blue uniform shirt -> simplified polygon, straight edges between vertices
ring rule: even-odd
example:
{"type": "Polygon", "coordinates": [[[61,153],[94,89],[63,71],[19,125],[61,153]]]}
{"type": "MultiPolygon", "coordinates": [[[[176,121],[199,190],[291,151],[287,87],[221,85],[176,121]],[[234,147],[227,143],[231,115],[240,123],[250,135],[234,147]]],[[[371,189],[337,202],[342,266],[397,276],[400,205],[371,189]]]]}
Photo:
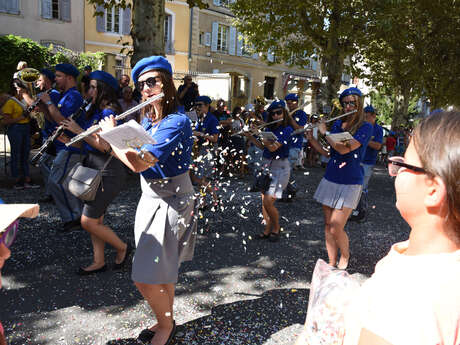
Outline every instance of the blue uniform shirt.
{"type": "MultiPolygon", "coordinates": [[[[61,98],[58,103],[58,108],[60,112],[63,116],[67,118],[74,113],[80,108],[83,103],[83,99],[81,95],[75,87],[69,89],[65,92],[61,94],[61,98]]],[[[79,148],[70,147],[72,146],[67,147],[62,143],[56,140],[56,151],[58,152],[64,149],[68,151],[75,152],[80,152],[79,148]]],[[[82,129],[85,125],[85,117],[83,112],[76,121],[82,129]]],[[[76,135],[69,131],[65,131],[64,134],[71,138],[76,135]]]]}
{"type": "MultiPolygon", "coordinates": [[[[197,122],[195,129],[197,131],[199,131],[209,135],[219,134],[219,131],[217,127],[219,126],[219,122],[217,118],[212,114],[211,113],[207,113],[205,117],[197,122]]],[[[198,141],[198,145],[200,145],[204,142],[204,138],[200,137],[198,141]]]]}
{"type": "MultiPolygon", "coordinates": [[[[304,127],[306,124],[308,119],[307,115],[304,111],[299,109],[292,116],[298,125],[304,127]]],[[[302,147],[304,135],[303,134],[300,134],[293,136],[293,141],[291,147],[293,148],[297,148],[301,149],[302,147]]]]}
{"type": "MultiPolygon", "coordinates": [[[[365,153],[363,161],[364,164],[371,165],[375,165],[377,161],[378,150],[376,150],[368,146],[365,153]]],[[[373,132],[372,136],[370,140],[375,142],[382,143],[383,141],[383,131],[382,127],[375,123],[373,127],[373,132]]]]}
{"type": "MultiPolygon", "coordinates": [[[[46,140],[55,130],[57,126],[57,124],[53,121],[48,120],[45,116],[44,128],[42,130],[42,136],[43,140],[46,140]]],[[[61,94],[56,90],[52,89],[49,95],[52,103],[57,107],[61,98],[61,94]]]]}
{"type": "MultiPolygon", "coordinates": [[[[293,138],[290,134],[293,132],[293,128],[289,126],[285,127],[281,125],[271,131],[276,135],[278,142],[283,145],[275,151],[271,152],[266,148],[264,148],[263,153],[263,157],[267,159],[281,159],[289,157],[289,150],[292,143],[293,138]]],[[[270,131],[268,128],[267,131],[270,131]]]]}
{"type": "MultiPolygon", "coordinates": [[[[91,118],[87,120],[85,118],[85,123],[83,129],[87,129],[94,125],[98,124],[101,120],[111,115],[115,115],[114,111],[111,109],[106,108],[106,109],[96,111],[91,118]]],[[[93,147],[86,142],[83,143],[83,148],[85,152],[93,152],[100,153],[102,152],[93,147]]],[[[82,116],[83,119],[86,116],[82,116]]]]}
{"type": "Polygon", "coordinates": [[[159,161],[152,167],[140,173],[146,178],[151,179],[158,179],[166,177],[172,177],[177,176],[188,171],[191,163],[191,157],[193,142],[191,123],[189,118],[185,115],[180,113],[173,113],[164,118],[158,125],[152,126],[150,119],[146,118],[142,121],[142,125],[151,135],[157,144],[149,144],[145,145],[140,149],[150,151],[159,161]]]}
{"type": "MultiPolygon", "coordinates": [[[[355,150],[343,155],[339,154],[338,152],[331,148],[331,154],[324,177],[329,181],[335,183],[349,185],[363,184],[363,169],[360,164],[362,161],[368,143],[372,135],[372,125],[367,122],[363,122],[363,123],[353,136],[357,141],[361,143],[361,146],[355,150]]],[[[342,128],[342,121],[337,119],[332,126],[331,133],[340,133],[345,131],[342,128]]]]}

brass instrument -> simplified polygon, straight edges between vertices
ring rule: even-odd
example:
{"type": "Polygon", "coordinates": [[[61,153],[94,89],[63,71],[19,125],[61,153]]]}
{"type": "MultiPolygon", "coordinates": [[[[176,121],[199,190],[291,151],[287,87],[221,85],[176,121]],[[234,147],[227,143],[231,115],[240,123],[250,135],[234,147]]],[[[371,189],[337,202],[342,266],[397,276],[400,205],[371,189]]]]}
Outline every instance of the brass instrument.
{"type": "MultiPolygon", "coordinates": [[[[24,113],[26,117],[33,118],[36,120],[39,127],[41,130],[44,126],[45,120],[43,112],[33,112],[34,108],[39,104],[41,100],[37,98],[35,86],[35,82],[39,79],[40,73],[37,69],[31,68],[26,68],[18,72],[18,79],[23,83],[19,86],[25,86],[31,98],[37,99],[28,107],[24,113]]],[[[45,91],[49,94],[52,89],[45,91]]]]}
{"type": "MultiPolygon", "coordinates": [[[[131,114],[158,100],[164,97],[164,93],[162,92],[156,95],[141,103],[134,107],[127,110],[123,113],[115,117],[115,121],[119,121],[125,118],[131,114]]],[[[67,147],[73,144],[82,140],[86,137],[90,135],[95,133],[100,130],[100,125],[96,124],[85,131],[79,134],[72,138],[69,142],[65,144],[67,147]]]]}

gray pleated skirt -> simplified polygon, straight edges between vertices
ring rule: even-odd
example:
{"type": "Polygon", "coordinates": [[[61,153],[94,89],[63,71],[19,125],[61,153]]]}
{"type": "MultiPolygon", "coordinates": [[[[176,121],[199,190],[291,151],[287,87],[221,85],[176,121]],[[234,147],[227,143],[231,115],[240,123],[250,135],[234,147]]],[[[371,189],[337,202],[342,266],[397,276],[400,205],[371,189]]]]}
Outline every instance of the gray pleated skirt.
{"type": "Polygon", "coordinates": [[[283,191],[287,186],[290,176],[290,165],[289,161],[286,157],[285,159],[268,160],[264,159],[263,166],[264,168],[268,168],[270,173],[271,181],[269,189],[263,194],[272,196],[278,199],[282,198],[283,191]]]}
{"type": "Polygon", "coordinates": [[[320,203],[331,208],[337,209],[341,209],[344,207],[354,209],[357,207],[360,198],[362,187],[362,185],[351,185],[339,184],[331,182],[324,178],[320,182],[314,195],[314,199],[320,203]]]}
{"type": "Polygon", "coordinates": [[[132,271],[132,281],[150,284],[161,284],[176,283],[178,279],[178,270],[181,263],[192,259],[195,245],[197,225],[194,192],[188,172],[175,177],[158,180],[146,179],[141,176],[142,195],[137,208],[135,222],[135,235],[136,249],[133,260],[132,271]]]}

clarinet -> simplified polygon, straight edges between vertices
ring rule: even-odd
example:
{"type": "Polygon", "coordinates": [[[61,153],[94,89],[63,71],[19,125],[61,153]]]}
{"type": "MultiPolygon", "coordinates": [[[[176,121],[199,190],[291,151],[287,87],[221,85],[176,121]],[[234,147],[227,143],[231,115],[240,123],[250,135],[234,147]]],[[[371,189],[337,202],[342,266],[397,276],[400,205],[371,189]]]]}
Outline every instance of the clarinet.
{"type": "MultiPolygon", "coordinates": [[[[39,98],[37,98],[32,104],[27,107],[26,111],[27,113],[31,113],[36,106],[41,102],[41,99],[39,98]]],[[[52,89],[51,87],[50,89],[49,89],[43,92],[49,95],[51,93],[52,89]]]]}
{"type": "MultiPolygon", "coordinates": [[[[60,124],[55,130],[52,135],[49,136],[46,140],[41,146],[38,151],[30,160],[30,164],[34,166],[38,166],[38,163],[43,155],[47,150],[56,138],[57,139],[64,131],[64,126],[60,124]]],[[[68,119],[75,120],[84,112],[90,101],[84,100],[83,103],[78,110],[69,116],[68,119]]]]}

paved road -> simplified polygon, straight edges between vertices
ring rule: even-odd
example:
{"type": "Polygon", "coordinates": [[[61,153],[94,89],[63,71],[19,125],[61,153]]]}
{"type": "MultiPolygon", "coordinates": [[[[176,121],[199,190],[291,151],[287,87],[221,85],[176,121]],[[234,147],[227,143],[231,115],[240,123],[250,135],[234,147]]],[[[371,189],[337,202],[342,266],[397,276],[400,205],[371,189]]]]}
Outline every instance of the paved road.
{"type": "MultiPolygon", "coordinates": [[[[318,258],[327,258],[323,241],[323,224],[321,207],[313,201],[312,195],[324,172],[322,168],[313,168],[303,172],[294,172],[300,191],[295,203],[279,203],[283,238],[277,243],[255,240],[255,235],[261,231],[260,196],[247,191],[249,180],[232,179],[221,184],[220,189],[225,201],[224,211],[206,211],[200,220],[198,241],[194,261],[182,265],[175,303],[175,319],[179,326],[175,344],[293,344],[305,319],[309,288],[313,267],[318,258]]],[[[15,345],[38,344],[82,344],[86,345],[113,344],[136,344],[135,338],[140,331],[152,323],[152,315],[131,281],[129,268],[121,272],[108,271],[94,276],[81,278],[74,273],[78,266],[88,264],[92,258],[89,236],[82,230],[63,235],[55,231],[60,225],[59,217],[52,204],[42,204],[38,219],[21,221],[19,237],[13,247],[14,251],[3,272],[4,287],[0,292],[0,318],[4,324],[9,344],[15,345]]],[[[352,255],[349,271],[370,275],[376,262],[386,254],[392,243],[406,239],[409,230],[394,206],[395,197],[392,181],[381,166],[371,181],[370,189],[372,210],[368,219],[361,224],[351,223],[346,227],[350,237],[352,255]]],[[[126,188],[109,208],[106,220],[123,239],[133,242],[133,225],[135,208],[140,195],[138,178],[131,175],[126,184],[126,188]]],[[[28,191],[13,191],[3,182],[0,189],[0,196],[7,202],[35,202],[43,195],[43,189],[28,191]]],[[[106,249],[108,261],[113,262],[115,253],[110,247],[106,249]]]]}

